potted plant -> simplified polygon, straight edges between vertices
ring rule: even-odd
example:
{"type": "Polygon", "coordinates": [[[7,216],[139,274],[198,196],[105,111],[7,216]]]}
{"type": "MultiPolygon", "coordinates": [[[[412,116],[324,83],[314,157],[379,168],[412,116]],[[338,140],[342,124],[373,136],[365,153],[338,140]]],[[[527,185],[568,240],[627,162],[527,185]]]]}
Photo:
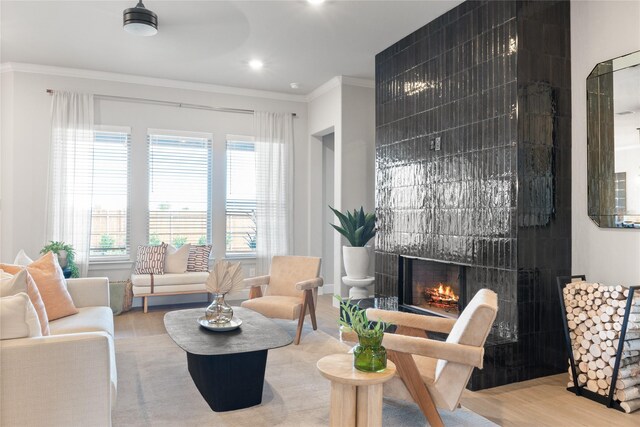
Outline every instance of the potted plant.
{"type": "Polygon", "coordinates": [[[381,345],[385,330],[391,324],[379,320],[376,322],[370,322],[366,314],[366,310],[361,308],[357,305],[351,304],[351,298],[345,301],[338,294],[334,297],[339,301],[341,310],[338,323],[343,331],[352,331],[357,334],[359,343],[355,346],[353,351],[354,357],[354,367],[359,370],[369,372],[379,372],[384,370],[387,365],[387,356],[386,349],[381,345]]]}
{"type": "Polygon", "coordinates": [[[46,245],[44,246],[40,252],[41,254],[45,254],[50,251],[57,255],[60,266],[63,270],[68,269],[71,273],[70,277],[75,278],[79,278],[79,270],[75,262],[75,251],[72,245],[61,241],[51,241],[46,245]]]}
{"type": "Polygon", "coordinates": [[[330,206],[329,207],[340,220],[340,226],[329,224],[334,228],[348,240],[351,246],[343,246],[343,260],[346,273],[348,278],[355,279],[362,279],[367,278],[368,274],[369,260],[369,249],[365,246],[372,237],[376,235],[375,222],[376,218],[374,213],[365,213],[363,207],[358,210],[354,209],[353,214],[349,211],[342,213],[330,206]]]}

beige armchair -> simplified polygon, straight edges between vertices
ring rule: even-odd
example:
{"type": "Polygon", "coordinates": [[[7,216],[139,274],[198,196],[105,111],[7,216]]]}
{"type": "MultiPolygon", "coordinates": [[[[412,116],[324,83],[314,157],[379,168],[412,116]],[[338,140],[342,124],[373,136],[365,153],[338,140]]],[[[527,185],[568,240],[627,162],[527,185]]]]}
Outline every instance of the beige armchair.
{"type": "Polygon", "coordinates": [[[492,290],[482,289],[474,296],[457,320],[399,312],[394,312],[376,309],[367,309],[368,319],[380,319],[397,325],[396,334],[384,334],[383,345],[388,349],[388,357],[396,364],[397,376],[385,385],[384,396],[416,401],[431,426],[444,426],[436,407],[452,411],[458,407],[461,396],[468,382],[474,367],[482,369],[485,342],[496,316],[497,310],[497,296],[492,290]],[[448,337],[445,342],[428,339],[427,331],[447,333],[448,337]]]}
{"type": "Polygon", "coordinates": [[[273,256],[272,261],[270,275],[245,279],[245,283],[250,289],[249,300],[242,302],[242,306],[260,313],[267,317],[291,320],[299,319],[294,344],[299,345],[304,320],[308,310],[311,318],[313,329],[317,329],[315,310],[318,287],[323,286],[323,279],[319,276],[321,258],[297,256],[273,256]],[[263,285],[266,290],[263,297],[262,290],[263,285]]]}

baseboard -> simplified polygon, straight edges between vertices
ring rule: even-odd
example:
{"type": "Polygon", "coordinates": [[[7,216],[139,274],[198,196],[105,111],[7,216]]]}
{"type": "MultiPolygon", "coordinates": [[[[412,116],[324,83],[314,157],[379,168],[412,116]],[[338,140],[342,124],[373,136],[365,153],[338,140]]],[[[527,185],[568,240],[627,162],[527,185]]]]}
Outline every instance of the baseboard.
{"type": "Polygon", "coordinates": [[[325,284],[320,288],[321,292],[321,295],[332,294],[334,293],[334,285],[332,284],[325,284]]]}

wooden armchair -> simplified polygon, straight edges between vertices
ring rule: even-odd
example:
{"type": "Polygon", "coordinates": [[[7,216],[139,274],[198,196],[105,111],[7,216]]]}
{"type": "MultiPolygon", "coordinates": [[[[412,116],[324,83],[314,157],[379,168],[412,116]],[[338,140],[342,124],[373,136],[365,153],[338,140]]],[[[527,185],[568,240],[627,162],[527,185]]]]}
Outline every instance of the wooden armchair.
{"type": "Polygon", "coordinates": [[[267,317],[291,320],[299,319],[294,344],[299,345],[304,320],[308,310],[311,317],[313,329],[317,329],[315,310],[318,287],[323,286],[323,279],[319,276],[321,258],[296,256],[273,256],[272,261],[270,275],[245,279],[245,283],[250,289],[249,300],[244,301],[241,305],[262,314],[267,317]],[[266,289],[265,296],[261,295],[263,285],[266,289]]]}
{"type": "Polygon", "coordinates": [[[492,290],[482,289],[472,299],[457,320],[375,309],[367,309],[368,319],[379,319],[393,323],[398,326],[395,334],[386,333],[382,344],[388,349],[388,357],[396,364],[397,376],[385,385],[385,396],[415,401],[420,407],[431,426],[444,426],[436,407],[440,407],[452,411],[458,407],[461,396],[468,382],[474,367],[482,369],[485,342],[496,316],[497,310],[497,296],[492,290]],[[445,342],[428,339],[427,331],[447,333],[448,337],[445,342]]]}

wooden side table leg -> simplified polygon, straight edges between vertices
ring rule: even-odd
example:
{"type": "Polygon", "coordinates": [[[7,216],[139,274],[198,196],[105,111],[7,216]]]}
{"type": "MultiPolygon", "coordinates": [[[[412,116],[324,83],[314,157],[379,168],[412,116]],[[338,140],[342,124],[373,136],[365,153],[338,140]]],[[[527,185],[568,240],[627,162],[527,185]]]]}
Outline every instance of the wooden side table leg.
{"type": "Polygon", "coordinates": [[[376,385],[360,386],[357,388],[356,419],[357,427],[382,427],[383,384],[374,384],[376,385]]]}
{"type": "Polygon", "coordinates": [[[331,404],[329,426],[332,427],[356,427],[356,386],[332,382],[331,385],[331,404]]]}

